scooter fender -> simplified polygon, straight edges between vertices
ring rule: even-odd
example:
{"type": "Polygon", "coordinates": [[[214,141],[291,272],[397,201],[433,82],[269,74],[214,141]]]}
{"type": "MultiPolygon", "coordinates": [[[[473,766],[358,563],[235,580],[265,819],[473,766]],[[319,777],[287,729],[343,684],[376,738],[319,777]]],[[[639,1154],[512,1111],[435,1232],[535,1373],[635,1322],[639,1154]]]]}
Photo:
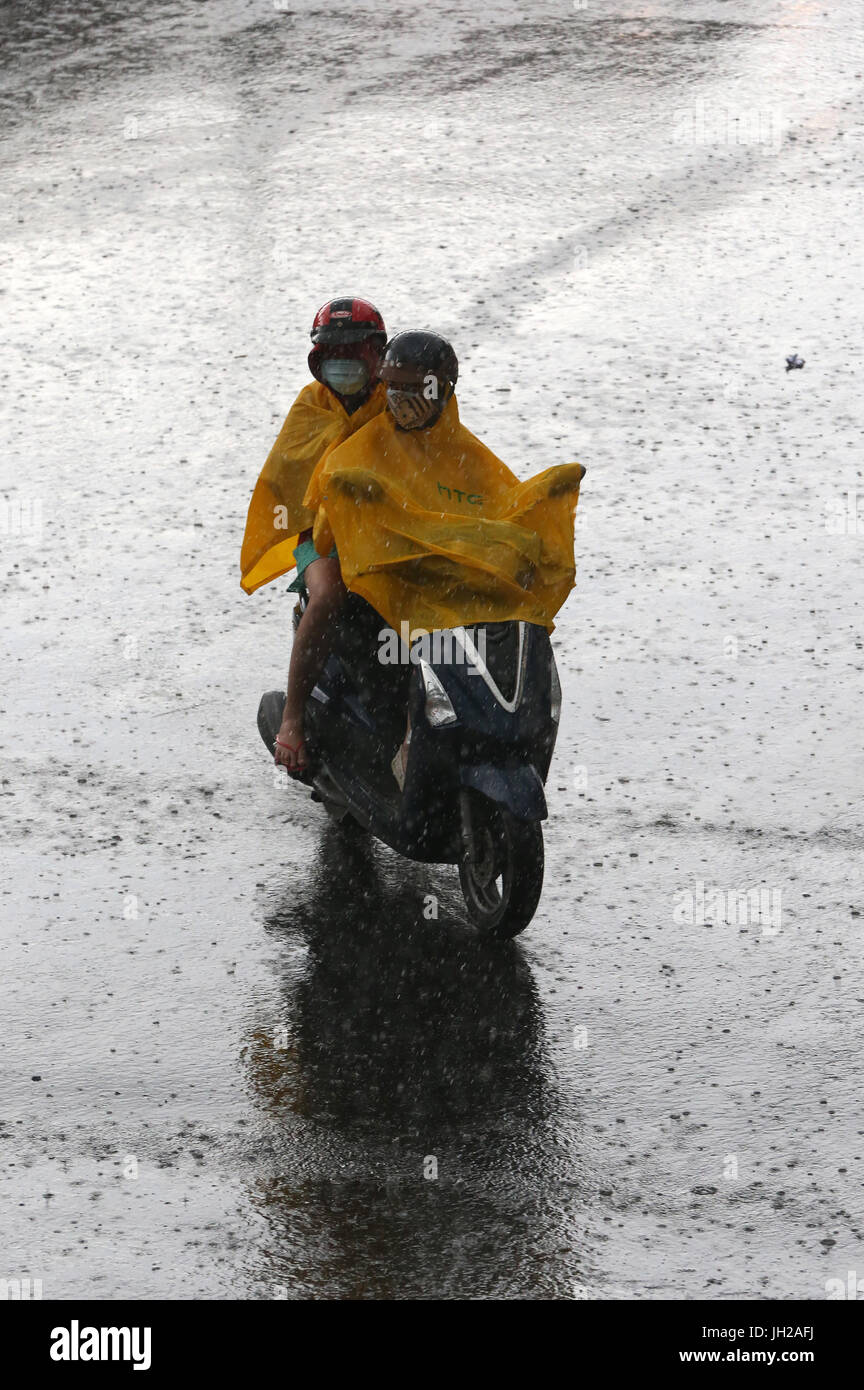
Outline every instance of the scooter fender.
{"type": "Polygon", "coordinates": [[[462,785],[478,792],[509,810],[517,819],[525,821],[545,820],[548,814],[543,784],[535,768],[530,764],[502,767],[491,764],[478,764],[460,767],[459,780],[462,785]]]}

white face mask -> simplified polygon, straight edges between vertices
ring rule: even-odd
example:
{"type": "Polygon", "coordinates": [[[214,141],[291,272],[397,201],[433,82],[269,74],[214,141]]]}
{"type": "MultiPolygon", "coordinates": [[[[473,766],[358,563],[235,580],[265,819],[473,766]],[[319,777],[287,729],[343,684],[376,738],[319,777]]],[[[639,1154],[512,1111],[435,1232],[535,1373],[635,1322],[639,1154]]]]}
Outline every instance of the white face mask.
{"type": "Polygon", "coordinates": [[[350,396],[362,391],[368,382],[368,369],[362,361],[355,359],[326,359],[321,366],[321,376],[324,382],[339,395],[350,396]]]}

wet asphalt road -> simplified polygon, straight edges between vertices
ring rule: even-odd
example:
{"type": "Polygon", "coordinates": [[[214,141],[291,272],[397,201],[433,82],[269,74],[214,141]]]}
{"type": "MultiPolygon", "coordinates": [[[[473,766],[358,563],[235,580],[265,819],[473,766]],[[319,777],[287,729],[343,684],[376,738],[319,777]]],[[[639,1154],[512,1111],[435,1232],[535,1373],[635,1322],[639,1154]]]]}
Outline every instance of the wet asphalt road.
{"type": "Polygon", "coordinates": [[[4,1277],[42,1278],[45,1298],[815,1298],[864,1262],[860,1085],[862,772],[860,437],[862,56],[857,5],[778,0],[407,7],[160,3],[7,4],[0,11],[0,222],[3,600],[0,789],[4,973],[0,1195],[4,1277]],[[456,876],[345,842],[299,789],[276,780],[254,730],[258,694],[285,679],[290,604],[281,583],[245,599],[236,566],[245,511],[257,471],[305,374],[308,325],[319,301],[348,287],[378,302],[392,330],[429,324],[452,336],[462,363],[462,418],[522,475],[578,457],[588,468],[578,523],[579,580],[554,637],[565,689],[562,731],[550,780],[546,890],[535,921],[517,946],[483,949],[465,929],[456,876]],[[725,894],[761,891],[733,913],[725,894]]]}

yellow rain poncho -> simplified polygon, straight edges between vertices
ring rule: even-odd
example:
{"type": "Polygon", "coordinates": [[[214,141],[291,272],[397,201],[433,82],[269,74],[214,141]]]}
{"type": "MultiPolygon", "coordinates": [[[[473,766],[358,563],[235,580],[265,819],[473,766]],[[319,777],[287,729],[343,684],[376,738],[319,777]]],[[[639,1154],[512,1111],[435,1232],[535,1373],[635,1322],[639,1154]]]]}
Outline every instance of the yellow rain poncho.
{"type": "Polygon", "coordinates": [[[583,468],[578,462],[551,468],[521,484],[505,465],[460,423],[455,397],[435,425],[427,430],[399,431],[388,411],[379,415],[349,439],[330,451],[314,475],[304,503],[316,512],[314,539],[318,553],[327,554],[335,539],[345,586],[364,597],[398,631],[402,622],[431,631],[471,622],[522,619],[553,629],[553,619],[574,584],[573,520],[583,468]]]}
{"type": "Polygon", "coordinates": [[[251,500],[241,552],[241,585],[247,594],[291,570],[295,564],[293,553],[300,532],[313,526],[315,512],[304,505],[304,497],[314,470],[328,452],[366,424],[386,407],[386,389],[379,384],[365,404],[349,416],[337,397],[321,383],[313,382],[302,389],[290,411],[262,470],[251,500]]]}

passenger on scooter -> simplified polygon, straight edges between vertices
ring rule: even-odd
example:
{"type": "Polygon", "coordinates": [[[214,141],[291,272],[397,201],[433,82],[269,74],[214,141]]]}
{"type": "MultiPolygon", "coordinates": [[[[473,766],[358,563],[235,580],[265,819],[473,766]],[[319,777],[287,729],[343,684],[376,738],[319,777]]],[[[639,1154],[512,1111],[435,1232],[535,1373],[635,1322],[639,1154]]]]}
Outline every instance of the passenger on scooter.
{"type": "Polygon", "coordinates": [[[302,594],[307,602],[293,642],[282,722],[276,741],[275,760],[295,776],[304,773],[306,764],[303,736],[303,710],[325,660],[328,648],[327,634],[346,597],[335,547],[320,556],[312,542],[314,510],[304,505],[304,497],[314,470],[328,453],[385,408],[385,388],[377,383],[377,370],[387,338],[384,322],[376,307],[361,299],[347,297],[328,301],[316,314],[311,333],[313,345],[307,361],[315,381],[301,390],[265,463],[251,502],[241,556],[241,584],[248,594],[297,566],[297,575],[288,590],[302,594]]]}

